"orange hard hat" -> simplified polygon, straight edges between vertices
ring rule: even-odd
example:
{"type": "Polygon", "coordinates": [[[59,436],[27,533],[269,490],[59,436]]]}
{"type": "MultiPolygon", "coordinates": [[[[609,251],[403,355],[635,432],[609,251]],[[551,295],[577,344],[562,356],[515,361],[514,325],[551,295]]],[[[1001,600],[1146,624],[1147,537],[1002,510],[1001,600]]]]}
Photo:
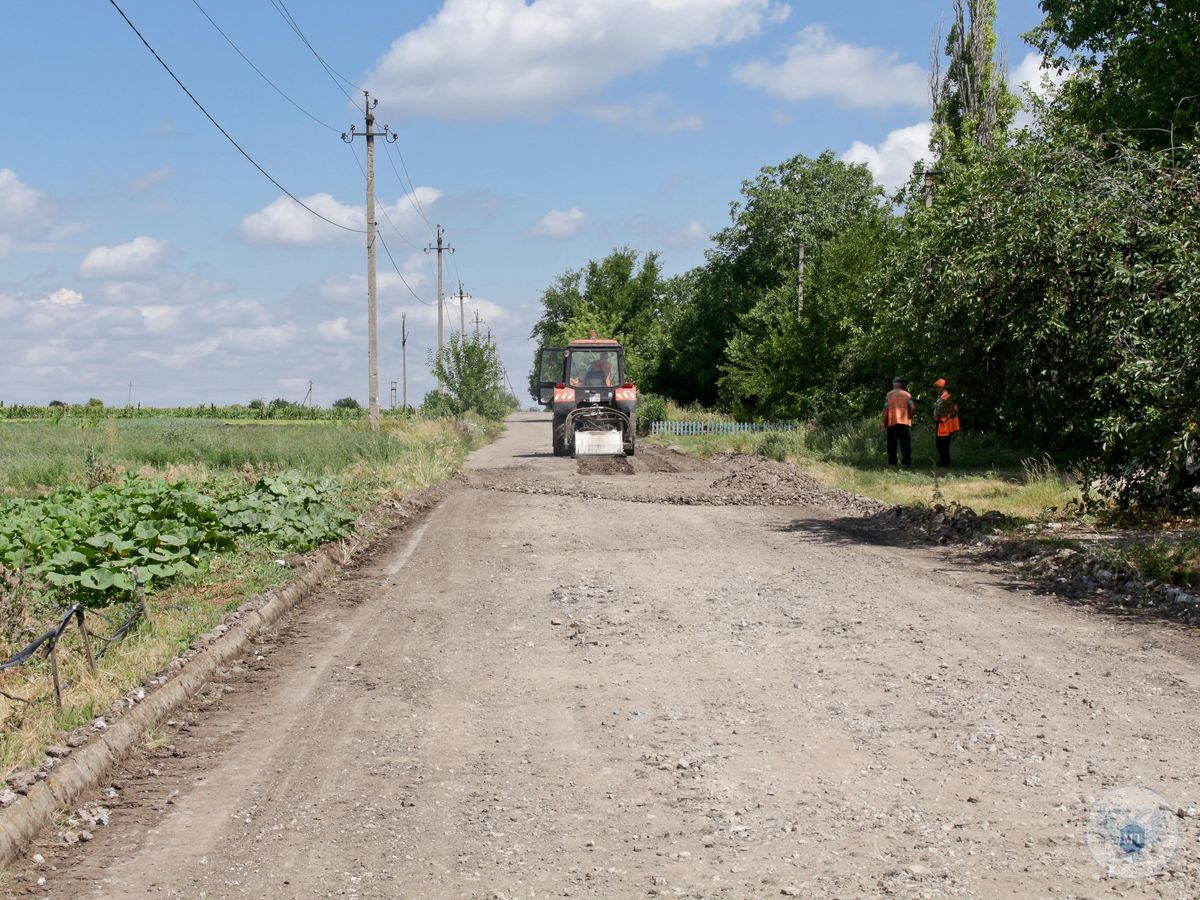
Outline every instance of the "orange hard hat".
{"type": "Polygon", "coordinates": [[[936,387],[943,388],[946,386],[946,380],[943,378],[938,378],[934,383],[936,387]]]}

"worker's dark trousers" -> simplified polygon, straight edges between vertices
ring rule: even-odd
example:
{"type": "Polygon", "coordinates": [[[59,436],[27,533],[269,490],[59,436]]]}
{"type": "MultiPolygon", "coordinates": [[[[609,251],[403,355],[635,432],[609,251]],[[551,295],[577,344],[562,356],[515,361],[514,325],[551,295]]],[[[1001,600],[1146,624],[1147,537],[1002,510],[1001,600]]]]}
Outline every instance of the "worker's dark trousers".
{"type": "Polygon", "coordinates": [[[897,465],[897,444],[899,447],[904,467],[912,468],[911,437],[911,427],[907,425],[898,425],[887,426],[887,441],[888,461],[889,465],[897,465]]]}
{"type": "Polygon", "coordinates": [[[935,441],[939,459],[938,465],[942,467],[949,467],[951,463],[950,460],[950,448],[952,435],[935,435],[935,441]]]}

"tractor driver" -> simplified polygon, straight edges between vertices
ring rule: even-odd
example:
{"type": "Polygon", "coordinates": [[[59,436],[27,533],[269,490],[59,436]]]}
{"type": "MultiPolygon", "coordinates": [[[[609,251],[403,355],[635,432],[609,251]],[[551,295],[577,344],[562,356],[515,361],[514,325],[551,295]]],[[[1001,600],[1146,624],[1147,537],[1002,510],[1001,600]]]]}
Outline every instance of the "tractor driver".
{"type": "Polygon", "coordinates": [[[584,374],[582,380],[583,386],[612,386],[612,364],[608,358],[610,354],[598,354],[584,374]]]}

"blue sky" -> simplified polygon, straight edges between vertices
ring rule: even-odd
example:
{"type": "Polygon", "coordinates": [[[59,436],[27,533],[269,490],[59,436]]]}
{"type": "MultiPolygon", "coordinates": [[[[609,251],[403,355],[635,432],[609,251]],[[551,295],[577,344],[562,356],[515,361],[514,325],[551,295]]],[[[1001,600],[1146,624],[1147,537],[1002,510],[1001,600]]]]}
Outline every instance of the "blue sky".
{"type": "MultiPolygon", "coordinates": [[[[476,0],[339,4],[286,0],[286,9],[327,63],[355,87],[328,75],[270,0],[198,0],[203,9],[253,63],[306,112],[291,105],[245,63],[191,0],[117,0],[130,18],[218,122],[288,191],[349,229],[363,227],[364,184],[354,153],[338,134],[362,120],[360,87],[380,97],[376,116],[400,136],[388,151],[376,145],[380,231],[411,293],[384,254],[379,254],[381,403],[400,376],[400,314],[409,317],[409,402],[431,388],[425,356],[437,339],[431,224],[442,224],[456,253],[446,261],[446,290],[466,287],[468,320],[477,312],[496,336],[514,385],[523,385],[533,349],[527,339],[542,291],[558,273],[621,246],[660,251],[669,274],[701,263],[708,236],[724,225],[742,180],[797,153],[816,155],[825,149],[870,166],[881,182],[893,187],[926,149],[928,112],[925,85],[931,32],[951,12],[950,0],[849,0],[840,4],[738,0],[476,0]]],[[[281,194],[193,106],[106,0],[62,5],[9,4],[0,33],[0,123],[0,401],[127,400],[150,405],[245,402],[255,397],[302,399],[311,380],[320,405],[349,394],[366,403],[365,249],[362,235],[324,224],[281,194]]],[[[1014,80],[1034,77],[1037,62],[1019,36],[1041,20],[1035,0],[1000,0],[999,29],[1014,80]]]]}

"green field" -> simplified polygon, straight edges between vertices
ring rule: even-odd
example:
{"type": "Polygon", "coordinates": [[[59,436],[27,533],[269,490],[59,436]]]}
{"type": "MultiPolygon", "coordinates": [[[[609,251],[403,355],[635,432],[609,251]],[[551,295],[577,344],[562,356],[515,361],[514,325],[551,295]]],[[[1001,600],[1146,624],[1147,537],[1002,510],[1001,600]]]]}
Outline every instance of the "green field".
{"type": "MultiPolygon", "coordinates": [[[[49,662],[40,658],[0,674],[0,733],[0,776],[32,759],[60,732],[97,716],[121,693],[164,665],[247,597],[290,578],[289,557],[349,533],[356,516],[377,502],[443,481],[458,470],[470,449],[494,437],[500,427],[483,421],[388,417],[376,434],[362,418],[299,422],[148,417],[78,417],[0,421],[0,660],[10,657],[44,629],[75,601],[116,622],[136,606],[137,579],[144,581],[149,613],[131,636],[113,645],[96,675],[87,672],[78,633],[68,630],[56,656],[65,688],[61,710],[53,705],[49,662]]],[[[108,630],[105,619],[88,617],[98,635],[108,630]]]]}

